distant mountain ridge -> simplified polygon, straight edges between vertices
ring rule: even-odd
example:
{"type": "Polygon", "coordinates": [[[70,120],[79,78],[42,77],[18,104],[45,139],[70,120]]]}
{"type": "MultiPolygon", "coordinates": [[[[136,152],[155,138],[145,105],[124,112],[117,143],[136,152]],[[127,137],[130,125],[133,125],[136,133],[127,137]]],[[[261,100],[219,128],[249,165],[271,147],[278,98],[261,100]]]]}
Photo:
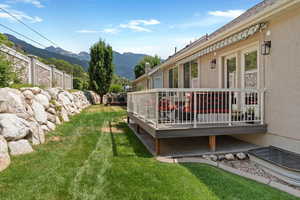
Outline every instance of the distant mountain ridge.
{"type": "MultiPolygon", "coordinates": [[[[78,54],[62,49],[62,48],[50,46],[44,49],[36,47],[24,41],[19,39],[14,36],[9,34],[5,34],[9,40],[15,43],[17,47],[29,54],[35,55],[44,58],[52,58],[61,59],[70,62],[70,63],[80,65],[87,71],[89,64],[90,57],[89,53],[83,51],[78,54]]],[[[114,58],[113,62],[115,66],[115,71],[117,75],[130,79],[134,79],[134,67],[141,59],[147,55],[143,54],[129,53],[124,53],[122,54],[115,51],[113,53],[113,58],[114,58]]]]}

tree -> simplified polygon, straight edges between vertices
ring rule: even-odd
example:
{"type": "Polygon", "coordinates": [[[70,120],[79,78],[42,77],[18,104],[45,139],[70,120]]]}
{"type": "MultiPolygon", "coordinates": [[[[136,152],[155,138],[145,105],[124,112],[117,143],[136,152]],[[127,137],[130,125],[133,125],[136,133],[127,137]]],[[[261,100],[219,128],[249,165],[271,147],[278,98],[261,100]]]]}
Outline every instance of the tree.
{"type": "Polygon", "coordinates": [[[144,73],[145,75],[145,69],[146,63],[149,63],[150,67],[150,68],[154,68],[154,67],[159,65],[161,62],[161,58],[156,55],[154,57],[150,56],[146,56],[141,60],[139,62],[135,67],[134,69],[135,75],[136,79],[137,78],[143,75],[144,73]]]}
{"type": "Polygon", "coordinates": [[[102,103],[103,97],[109,90],[112,81],[114,69],[113,62],[113,51],[111,46],[107,44],[102,40],[101,40],[95,44],[90,48],[90,52],[91,58],[89,65],[90,85],[91,89],[98,93],[100,95],[101,99],[101,103],[102,103]]]}

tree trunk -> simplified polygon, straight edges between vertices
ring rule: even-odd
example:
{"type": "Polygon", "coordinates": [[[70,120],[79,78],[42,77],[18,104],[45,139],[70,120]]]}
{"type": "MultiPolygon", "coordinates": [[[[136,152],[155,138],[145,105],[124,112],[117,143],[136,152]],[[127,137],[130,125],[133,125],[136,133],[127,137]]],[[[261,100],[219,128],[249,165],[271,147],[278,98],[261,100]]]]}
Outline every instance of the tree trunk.
{"type": "Polygon", "coordinates": [[[105,95],[101,94],[100,97],[100,104],[103,104],[103,96],[105,95]]]}

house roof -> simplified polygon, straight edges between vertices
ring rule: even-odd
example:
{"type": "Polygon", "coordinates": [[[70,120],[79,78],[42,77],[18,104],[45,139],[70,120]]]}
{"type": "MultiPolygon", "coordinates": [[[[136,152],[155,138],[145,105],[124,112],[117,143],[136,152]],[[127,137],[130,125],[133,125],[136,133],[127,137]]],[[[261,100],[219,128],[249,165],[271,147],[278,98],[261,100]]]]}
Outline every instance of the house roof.
{"type": "Polygon", "coordinates": [[[167,59],[159,65],[146,74],[145,74],[133,81],[135,82],[139,81],[154,73],[162,67],[167,63],[180,55],[184,54],[186,52],[195,48],[195,47],[199,47],[210,41],[216,40],[217,36],[218,36],[231,29],[243,24],[244,23],[250,18],[255,16],[261,13],[272,6],[278,3],[285,3],[292,2],[292,0],[265,0],[260,3],[249,9],[241,15],[225,25],[208,35],[205,35],[201,37],[195,41],[190,44],[186,45],[185,47],[174,54],[172,55],[167,59]]]}

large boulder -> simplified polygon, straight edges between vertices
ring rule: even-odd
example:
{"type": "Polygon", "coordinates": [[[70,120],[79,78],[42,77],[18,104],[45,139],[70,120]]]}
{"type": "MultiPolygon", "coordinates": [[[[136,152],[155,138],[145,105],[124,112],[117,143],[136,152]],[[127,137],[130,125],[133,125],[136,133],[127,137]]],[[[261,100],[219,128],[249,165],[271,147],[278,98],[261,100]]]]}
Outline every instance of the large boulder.
{"type": "Polygon", "coordinates": [[[47,89],[47,91],[50,95],[52,98],[53,99],[55,99],[56,100],[58,95],[61,90],[57,88],[49,88],[51,89],[47,89]]]}
{"type": "Polygon", "coordinates": [[[45,142],[45,137],[44,130],[42,128],[37,122],[33,121],[31,123],[30,121],[31,133],[31,141],[33,145],[37,145],[42,144],[45,142]]]}
{"type": "Polygon", "coordinates": [[[49,113],[47,113],[47,120],[53,123],[56,123],[56,116],[49,113]]]}
{"type": "Polygon", "coordinates": [[[25,88],[20,88],[20,89],[23,93],[25,90],[29,90],[32,91],[33,94],[36,95],[40,93],[41,93],[42,90],[38,87],[23,87],[25,88]]]}
{"type": "Polygon", "coordinates": [[[61,110],[61,116],[63,121],[66,122],[70,121],[68,115],[67,111],[63,108],[61,110]]]}
{"type": "Polygon", "coordinates": [[[21,139],[23,140],[13,141],[8,143],[8,145],[10,152],[11,155],[18,155],[27,154],[33,152],[33,150],[28,140],[27,140],[21,139]]]}
{"type": "Polygon", "coordinates": [[[37,94],[34,99],[39,103],[44,106],[45,109],[49,108],[50,104],[49,103],[49,98],[43,94],[37,94]]]}
{"type": "Polygon", "coordinates": [[[32,104],[32,109],[34,113],[35,119],[41,124],[46,124],[47,122],[47,112],[45,110],[44,106],[39,103],[38,102],[34,100],[32,104]]]}
{"type": "Polygon", "coordinates": [[[25,99],[22,93],[19,91],[15,89],[7,88],[0,88],[0,112],[3,113],[26,113],[25,104],[25,99]]]}
{"type": "Polygon", "coordinates": [[[30,132],[30,127],[29,123],[25,120],[16,116],[15,114],[0,114],[0,135],[4,136],[5,139],[8,140],[8,141],[21,139],[27,136],[30,132]]]}
{"type": "Polygon", "coordinates": [[[28,89],[26,90],[25,91],[24,89],[23,94],[25,98],[30,100],[34,98],[34,95],[32,91],[28,89]]]}
{"type": "Polygon", "coordinates": [[[51,131],[55,130],[56,126],[55,124],[49,121],[47,122],[47,126],[51,131]]]}
{"type": "Polygon", "coordinates": [[[0,172],[7,168],[9,166],[11,161],[10,158],[8,151],[8,146],[6,141],[3,136],[0,136],[0,172]]]}

